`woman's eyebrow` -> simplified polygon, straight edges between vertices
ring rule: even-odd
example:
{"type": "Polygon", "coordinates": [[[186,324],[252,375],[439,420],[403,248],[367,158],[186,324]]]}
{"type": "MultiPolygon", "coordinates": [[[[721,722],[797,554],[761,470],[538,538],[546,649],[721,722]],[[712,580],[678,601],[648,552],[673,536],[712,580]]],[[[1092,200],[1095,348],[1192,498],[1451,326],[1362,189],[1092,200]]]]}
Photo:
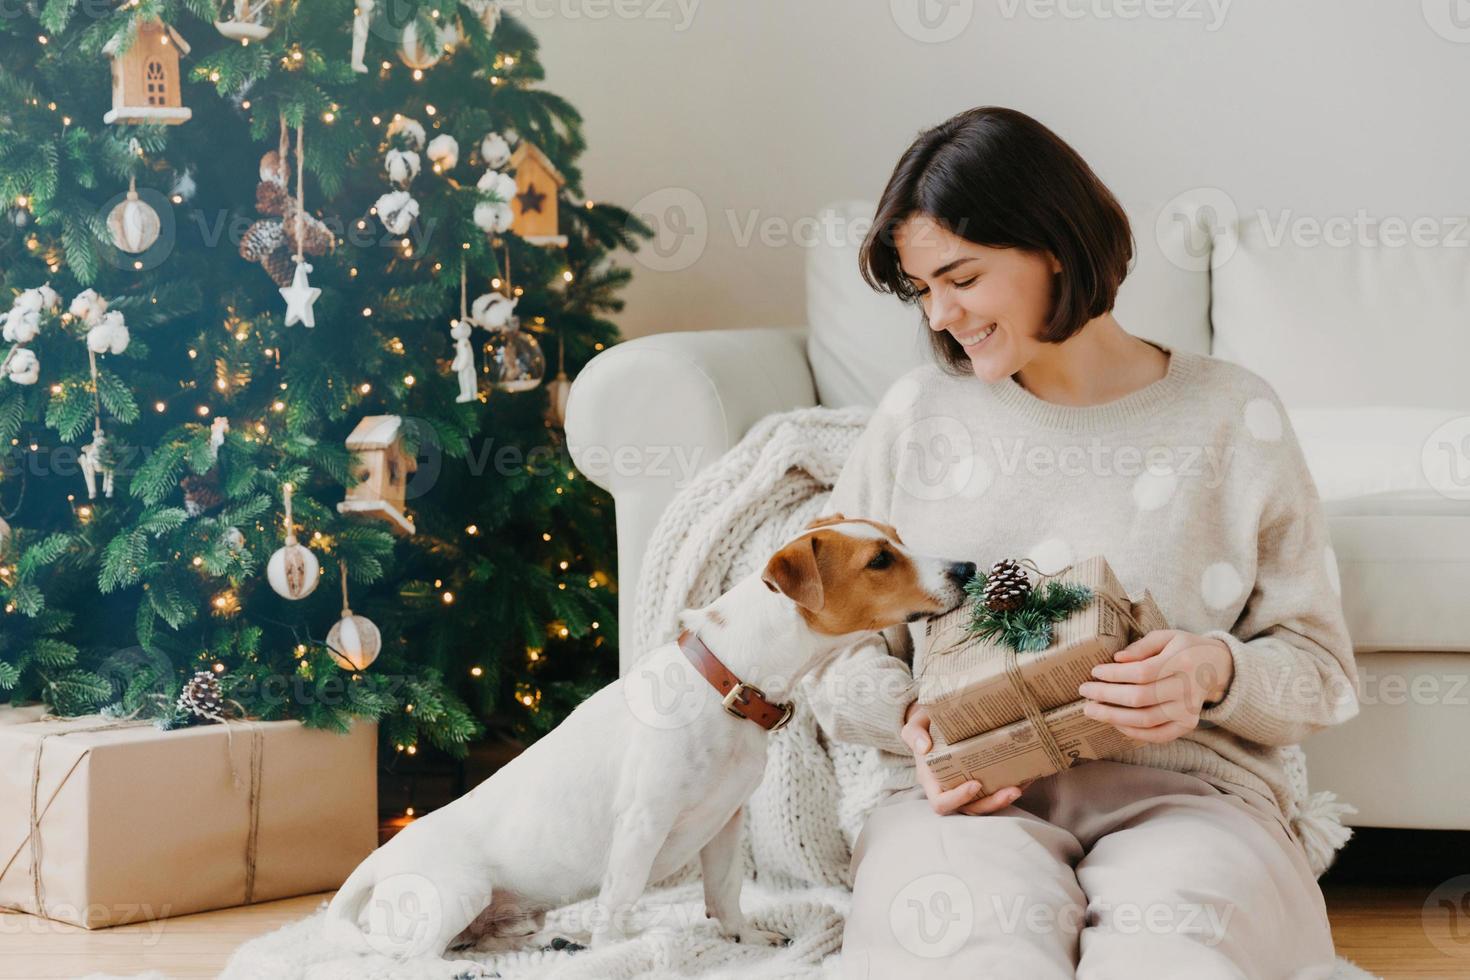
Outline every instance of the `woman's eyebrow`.
{"type": "MultiPolygon", "coordinates": [[[[954,260],[937,269],[932,273],[930,278],[936,278],[967,262],[977,260],[980,256],[966,256],[954,260]]],[[[900,268],[901,273],[909,279],[915,279],[920,278],[911,274],[900,268]]]]}

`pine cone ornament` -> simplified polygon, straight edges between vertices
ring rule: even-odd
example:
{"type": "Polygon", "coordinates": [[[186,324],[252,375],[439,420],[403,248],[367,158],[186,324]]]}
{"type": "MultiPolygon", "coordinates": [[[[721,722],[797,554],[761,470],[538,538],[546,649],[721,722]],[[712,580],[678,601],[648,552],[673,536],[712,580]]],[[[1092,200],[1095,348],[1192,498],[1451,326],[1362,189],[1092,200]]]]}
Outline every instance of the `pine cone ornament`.
{"type": "Polygon", "coordinates": [[[285,239],[284,232],[280,220],[275,218],[259,219],[251,224],[242,235],[239,247],[239,255],[248,262],[262,262],[273,252],[283,246],[285,239]]]}
{"type": "Polygon", "coordinates": [[[180,484],[184,494],[185,512],[191,517],[197,517],[222,505],[225,499],[220,487],[218,471],[212,470],[203,476],[191,474],[184,477],[180,484]]]}
{"type": "Polygon", "coordinates": [[[291,203],[291,197],[285,184],[274,180],[266,180],[258,184],[256,192],[256,208],[263,214],[278,216],[285,214],[288,207],[291,203]]]}
{"type": "Polygon", "coordinates": [[[983,601],[987,609],[996,612],[1008,612],[1019,608],[1031,594],[1032,588],[1025,569],[1014,559],[1004,559],[993,564],[987,575],[983,591],[983,601]]]}
{"type": "Polygon", "coordinates": [[[324,255],[335,246],[335,236],[328,225],[313,215],[300,210],[293,201],[288,208],[282,222],[286,245],[294,254],[299,249],[303,254],[313,256],[324,255]],[[301,242],[297,242],[298,226],[301,242]]]}
{"type": "Polygon", "coordinates": [[[292,284],[296,266],[296,262],[293,251],[290,247],[283,244],[263,259],[262,264],[272,280],[279,286],[286,287],[292,284]]]}
{"type": "Polygon", "coordinates": [[[185,685],[177,701],[177,708],[191,717],[217,722],[225,719],[225,704],[220,684],[214,675],[207,671],[197,671],[185,685]]]}

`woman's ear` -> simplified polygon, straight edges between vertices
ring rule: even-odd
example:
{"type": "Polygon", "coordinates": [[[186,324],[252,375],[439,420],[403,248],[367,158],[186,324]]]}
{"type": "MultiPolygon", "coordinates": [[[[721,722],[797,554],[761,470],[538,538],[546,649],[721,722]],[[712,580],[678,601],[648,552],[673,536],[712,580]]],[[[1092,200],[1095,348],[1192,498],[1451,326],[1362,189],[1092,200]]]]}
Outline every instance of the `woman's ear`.
{"type": "Polygon", "coordinates": [[[819,540],[816,534],[807,534],[785,546],[768,560],[761,579],[771,591],[785,595],[802,607],[815,612],[821,610],[826,600],[817,557],[819,540]]]}

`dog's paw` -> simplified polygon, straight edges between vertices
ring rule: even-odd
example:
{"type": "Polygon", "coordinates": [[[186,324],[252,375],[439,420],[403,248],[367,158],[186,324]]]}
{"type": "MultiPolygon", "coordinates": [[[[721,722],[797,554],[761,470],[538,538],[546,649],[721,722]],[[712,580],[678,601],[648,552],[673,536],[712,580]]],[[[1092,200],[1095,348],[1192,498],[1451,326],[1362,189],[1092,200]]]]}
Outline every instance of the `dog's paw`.
{"type": "Polygon", "coordinates": [[[585,950],[586,946],[573,940],[563,936],[555,936],[548,944],[541,947],[543,951],[565,951],[573,953],[585,950]]]}

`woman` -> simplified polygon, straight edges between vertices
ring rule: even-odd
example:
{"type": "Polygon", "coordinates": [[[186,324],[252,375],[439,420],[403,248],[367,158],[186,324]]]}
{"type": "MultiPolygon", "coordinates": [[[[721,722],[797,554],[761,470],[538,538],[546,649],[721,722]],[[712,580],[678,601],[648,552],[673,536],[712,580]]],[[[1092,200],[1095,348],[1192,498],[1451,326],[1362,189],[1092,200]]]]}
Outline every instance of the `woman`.
{"type": "Polygon", "coordinates": [[[1127,589],[1150,589],[1174,629],[1154,631],[1130,644],[1077,690],[1090,717],[1114,725],[1140,743],[1116,761],[1090,762],[1020,787],[964,785],[942,793],[923,760],[933,743],[905,656],[923,657],[918,630],[859,647],[828,671],[818,714],[833,736],[904,754],[894,785],[910,784],[872,812],[855,849],[853,910],[845,933],[843,968],[852,977],[1118,978],[1327,977],[1335,959],[1323,898],[1284,813],[1290,797],[1280,749],[1356,714],[1356,670],[1337,592],[1336,567],[1317,493],[1281,404],[1266,382],[1240,366],[1132,337],[1110,312],[1133,251],[1128,223],[1116,200],[1074,151],[1040,123],[1013,110],[979,107],[923,133],[898,161],[860,258],[867,282],[922,306],[938,363],[900,378],[880,405],[834,490],[832,510],[891,522],[914,550],[973,558],[983,568],[1002,557],[1028,557],[1048,573],[1093,554],[1105,555],[1127,589]]]}

